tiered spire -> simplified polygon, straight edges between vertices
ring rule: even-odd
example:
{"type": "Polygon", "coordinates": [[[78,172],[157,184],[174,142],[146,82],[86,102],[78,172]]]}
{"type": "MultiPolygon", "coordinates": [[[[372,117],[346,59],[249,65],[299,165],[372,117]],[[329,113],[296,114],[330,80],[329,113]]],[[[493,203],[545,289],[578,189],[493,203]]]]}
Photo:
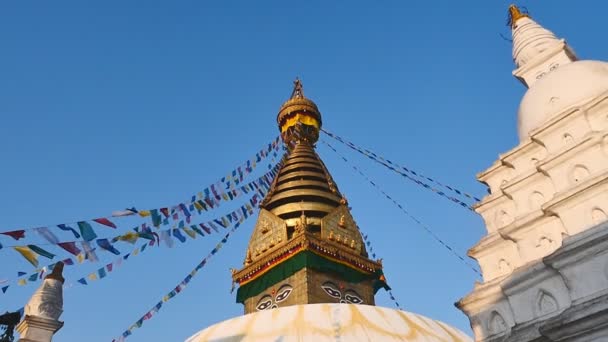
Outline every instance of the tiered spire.
{"type": "Polygon", "coordinates": [[[546,29],[533,20],[528,13],[521,10],[515,5],[509,6],[509,24],[511,25],[513,41],[513,59],[517,67],[513,74],[525,85],[529,88],[538,80],[559,66],[576,60],[576,56],[572,50],[563,39],[558,39],[553,32],[546,29]]]}
{"type": "Polygon", "coordinates": [[[287,305],[332,302],[340,302],[374,304],[374,292],[385,285],[381,263],[369,259],[362,237],[347,205],[347,201],[339,191],[327,169],[315,151],[314,144],[318,139],[322,122],[320,113],[315,103],[305,97],[301,81],[296,79],[291,97],[280,109],[277,119],[282,136],[289,149],[289,154],[274,181],[268,194],[262,202],[259,216],[247,250],[243,269],[233,273],[233,280],[240,285],[236,300],[244,304],[246,313],[287,305]]]}

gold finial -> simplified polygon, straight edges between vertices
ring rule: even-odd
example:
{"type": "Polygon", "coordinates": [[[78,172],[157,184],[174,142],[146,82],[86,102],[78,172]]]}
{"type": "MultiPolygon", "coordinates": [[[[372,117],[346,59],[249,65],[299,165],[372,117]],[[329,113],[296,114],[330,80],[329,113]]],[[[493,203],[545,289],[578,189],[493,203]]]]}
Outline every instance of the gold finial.
{"type": "Polygon", "coordinates": [[[61,262],[56,263],[52,271],[52,273],[46,276],[45,279],[54,279],[59,281],[63,284],[65,280],[62,274],[64,267],[64,263],[60,261],[61,262]]]}
{"type": "Polygon", "coordinates": [[[292,92],[291,98],[304,98],[303,86],[301,81],[300,81],[298,77],[295,78],[297,79],[293,82],[294,84],[294,88],[292,92]]]}
{"type": "Polygon", "coordinates": [[[517,20],[518,20],[525,17],[529,17],[530,16],[526,13],[521,11],[516,5],[512,4],[509,7],[509,26],[514,27],[517,20]]]}

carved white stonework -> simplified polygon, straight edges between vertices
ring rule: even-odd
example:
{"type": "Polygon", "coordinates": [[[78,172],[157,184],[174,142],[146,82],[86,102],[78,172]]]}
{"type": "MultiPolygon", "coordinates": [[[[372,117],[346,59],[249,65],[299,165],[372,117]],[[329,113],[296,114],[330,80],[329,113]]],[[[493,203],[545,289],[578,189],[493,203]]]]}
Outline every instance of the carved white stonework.
{"type": "Polygon", "coordinates": [[[520,144],[502,155],[485,171],[478,174],[478,180],[489,187],[489,194],[474,207],[486,223],[487,235],[469,250],[469,255],[478,261],[483,275],[483,283],[476,284],[472,292],[460,300],[456,305],[469,317],[476,341],[508,342],[593,341],[608,341],[608,63],[597,61],[578,61],[569,46],[527,16],[517,20],[514,29],[514,55],[517,65],[514,75],[529,87],[519,107],[520,144]]]}
{"type": "Polygon", "coordinates": [[[42,317],[54,320],[58,320],[63,311],[63,294],[62,288],[63,284],[61,281],[54,279],[45,279],[40,287],[39,287],[25,307],[25,315],[42,317]]]}

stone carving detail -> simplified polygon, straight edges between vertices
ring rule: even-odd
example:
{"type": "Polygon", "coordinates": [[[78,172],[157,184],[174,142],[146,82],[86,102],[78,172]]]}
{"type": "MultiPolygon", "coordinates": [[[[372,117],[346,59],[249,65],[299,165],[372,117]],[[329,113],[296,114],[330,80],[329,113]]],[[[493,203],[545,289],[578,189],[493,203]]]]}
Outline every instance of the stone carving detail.
{"type": "Polygon", "coordinates": [[[591,213],[592,220],[593,224],[599,224],[607,220],[607,216],[605,212],[602,209],[598,208],[594,208],[591,213]]]}
{"type": "Polygon", "coordinates": [[[25,315],[36,316],[54,320],[58,320],[63,311],[63,284],[64,280],[61,274],[63,269],[63,263],[59,262],[56,265],[52,273],[47,276],[39,288],[38,288],[24,308],[25,315]]]}
{"type": "Polygon", "coordinates": [[[512,268],[509,262],[508,263],[505,259],[501,259],[498,264],[500,272],[503,274],[511,273],[512,269],[512,268]]]}
{"type": "MultiPolygon", "coordinates": [[[[608,154],[608,135],[606,135],[602,140],[602,147],[605,154],[608,154]]],[[[607,118],[608,120],[608,115],[607,118]]]]}
{"type": "Polygon", "coordinates": [[[552,246],[553,242],[553,240],[545,236],[542,236],[539,240],[538,244],[535,246],[538,248],[548,248],[552,246]]]}
{"type": "Polygon", "coordinates": [[[557,301],[548,293],[544,291],[540,291],[538,296],[537,303],[537,310],[538,316],[542,316],[557,311],[559,307],[557,301]]]}
{"type": "Polygon", "coordinates": [[[563,136],[563,141],[566,146],[570,145],[574,142],[573,138],[570,134],[566,133],[563,136]]]}
{"type": "Polygon", "coordinates": [[[571,172],[571,181],[575,184],[579,183],[583,180],[588,177],[590,173],[588,169],[585,166],[581,165],[576,165],[571,172]]]}
{"type": "Polygon", "coordinates": [[[530,194],[529,201],[530,205],[530,209],[534,210],[538,209],[545,203],[545,199],[543,194],[539,191],[535,191],[530,194]]]}
{"type": "Polygon", "coordinates": [[[512,219],[511,215],[506,211],[504,210],[500,210],[497,212],[496,219],[496,223],[498,227],[503,227],[511,223],[513,219],[512,219]]]}
{"type": "Polygon", "coordinates": [[[508,328],[506,323],[504,319],[497,311],[493,311],[490,316],[490,318],[488,326],[488,330],[490,335],[497,334],[506,331],[508,328]]]}

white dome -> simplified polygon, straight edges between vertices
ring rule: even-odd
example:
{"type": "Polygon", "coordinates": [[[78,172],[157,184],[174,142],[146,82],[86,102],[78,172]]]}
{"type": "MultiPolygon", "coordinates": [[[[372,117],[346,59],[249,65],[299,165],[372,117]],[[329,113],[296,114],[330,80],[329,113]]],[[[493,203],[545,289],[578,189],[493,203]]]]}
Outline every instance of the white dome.
{"type": "Polygon", "coordinates": [[[374,306],[347,304],[326,304],[289,305],[278,309],[261,311],[227,320],[209,327],[189,338],[185,342],[266,342],[289,342],[312,341],[318,342],[333,341],[405,341],[444,342],[461,341],[472,342],[471,338],[460,331],[445,324],[422,316],[397,310],[374,306]]]}
{"type": "Polygon", "coordinates": [[[520,140],[526,139],[531,131],[540,126],[556,114],[566,109],[597,96],[608,90],[608,63],[597,61],[576,61],[558,67],[544,76],[527,91],[520,104],[518,115],[518,129],[520,140]]]}

